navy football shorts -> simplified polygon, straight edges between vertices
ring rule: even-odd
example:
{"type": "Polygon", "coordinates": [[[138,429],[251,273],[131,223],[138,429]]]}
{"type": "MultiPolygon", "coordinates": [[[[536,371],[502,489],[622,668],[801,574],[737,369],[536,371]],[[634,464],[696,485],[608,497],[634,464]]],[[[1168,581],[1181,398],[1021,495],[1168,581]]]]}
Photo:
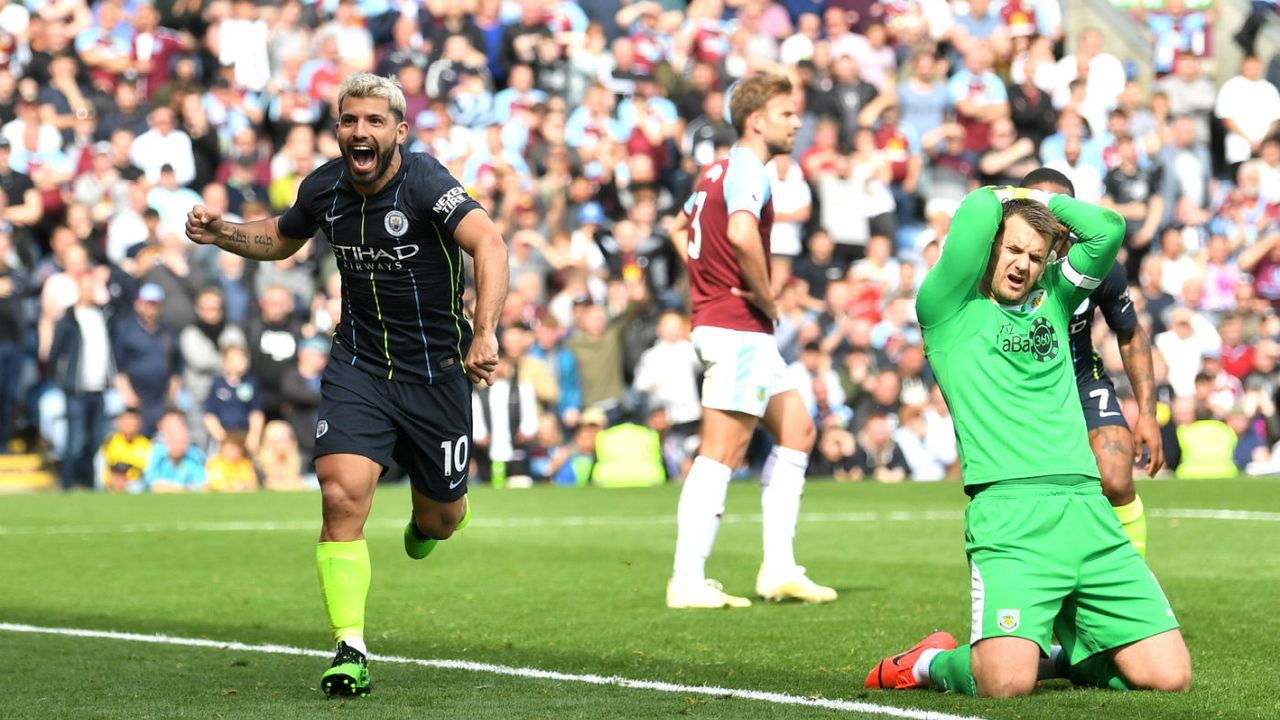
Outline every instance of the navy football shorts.
{"type": "Polygon", "coordinates": [[[340,453],[364,456],[382,465],[384,474],[393,461],[406,471],[413,487],[427,497],[438,502],[453,502],[466,494],[471,452],[472,417],[471,384],[465,373],[433,385],[394,381],[372,375],[355,367],[330,360],[322,380],[322,398],[316,429],[316,457],[340,453]]]}
{"type": "Polygon", "coordinates": [[[1118,426],[1129,429],[1120,406],[1114,385],[1105,374],[1102,378],[1090,381],[1079,385],[1080,400],[1083,407],[1087,430],[1092,430],[1106,426],[1118,426]]]}

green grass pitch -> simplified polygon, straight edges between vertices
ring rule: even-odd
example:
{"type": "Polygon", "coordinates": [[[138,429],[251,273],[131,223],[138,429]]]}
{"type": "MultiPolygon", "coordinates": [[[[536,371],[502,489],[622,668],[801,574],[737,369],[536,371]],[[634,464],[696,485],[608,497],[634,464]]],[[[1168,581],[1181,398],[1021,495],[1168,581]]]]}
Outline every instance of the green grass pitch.
{"type": "MultiPolygon", "coordinates": [[[[1150,521],[1150,561],[1183,624],[1194,662],[1195,688],[1185,697],[1083,690],[1051,682],[1030,698],[996,702],[927,692],[867,692],[860,685],[872,664],[940,626],[965,639],[969,622],[969,577],[962,550],[963,493],[956,483],[891,486],[813,482],[807,487],[796,551],[814,579],[837,587],[842,597],[828,606],[757,605],[738,611],[669,611],[662,601],[673,552],[677,490],[476,489],[474,524],[421,563],[404,557],[400,537],[409,506],[407,488],[382,487],[367,531],[374,565],[366,636],[374,654],[429,660],[449,660],[670,683],[675,692],[374,660],[372,696],[356,700],[325,700],[316,686],[327,660],[315,656],[0,630],[0,718],[663,718],[788,718],[925,716],[1053,720],[1071,718],[1280,719],[1280,479],[1139,483],[1150,521]],[[695,693],[696,685],[870,704],[828,709],[695,693]]],[[[331,650],[312,554],[319,521],[319,494],[223,496],[81,496],[9,496],[0,500],[0,623],[331,650]]],[[[735,481],[709,572],[731,592],[750,595],[760,555],[758,485],[735,481]]]]}

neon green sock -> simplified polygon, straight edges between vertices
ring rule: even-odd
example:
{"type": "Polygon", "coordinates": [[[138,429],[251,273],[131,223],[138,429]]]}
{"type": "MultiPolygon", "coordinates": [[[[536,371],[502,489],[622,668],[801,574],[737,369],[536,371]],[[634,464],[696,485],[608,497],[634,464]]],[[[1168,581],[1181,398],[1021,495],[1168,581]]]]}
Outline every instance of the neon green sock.
{"type": "Polygon", "coordinates": [[[958,694],[976,696],[977,692],[976,680],[973,675],[971,664],[971,646],[966,644],[952,650],[944,651],[935,656],[929,667],[929,676],[932,687],[947,692],[953,692],[958,694]]]}
{"type": "Polygon", "coordinates": [[[1129,686],[1121,676],[1114,662],[1104,653],[1098,653],[1070,667],[1070,680],[1077,685],[1117,690],[1130,690],[1129,686]]]}
{"type": "MultiPolygon", "coordinates": [[[[404,542],[406,553],[411,559],[423,559],[432,553],[440,541],[424,534],[417,525],[415,516],[411,513],[411,517],[406,527],[404,542]]],[[[466,499],[464,515],[455,528],[455,532],[462,530],[469,524],[472,515],[469,499],[466,499]]]]}
{"type": "Polygon", "coordinates": [[[1119,506],[1114,506],[1113,509],[1121,523],[1123,531],[1140,555],[1145,559],[1147,547],[1147,522],[1145,516],[1144,507],[1140,497],[1136,497],[1130,504],[1119,506]]]}
{"type": "Polygon", "coordinates": [[[465,529],[470,522],[472,513],[470,503],[468,497],[466,504],[464,515],[455,529],[455,532],[465,529]]]}
{"type": "Polygon", "coordinates": [[[316,551],[316,562],[322,592],[335,643],[350,639],[363,640],[365,605],[371,578],[371,565],[366,541],[362,539],[348,542],[319,542],[316,551]]]}

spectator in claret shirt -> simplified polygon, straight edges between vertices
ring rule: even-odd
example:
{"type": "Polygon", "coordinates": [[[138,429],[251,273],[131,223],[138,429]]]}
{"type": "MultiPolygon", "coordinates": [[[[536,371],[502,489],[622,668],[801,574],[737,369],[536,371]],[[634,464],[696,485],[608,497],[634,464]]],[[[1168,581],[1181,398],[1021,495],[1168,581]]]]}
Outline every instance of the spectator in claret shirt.
{"type": "Polygon", "coordinates": [[[1269,302],[1273,310],[1280,311],[1280,230],[1272,227],[1259,240],[1256,244],[1244,250],[1239,256],[1238,263],[1241,270],[1252,274],[1256,296],[1269,302]]]}
{"type": "Polygon", "coordinates": [[[1261,183],[1263,162],[1255,159],[1240,163],[1236,173],[1236,186],[1223,200],[1210,224],[1212,231],[1227,236],[1233,249],[1253,245],[1264,228],[1276,222],[1280,214],[1280,210],[1275,203],[1263,196],[1261,183]]]}
{"type": "Polygon", "coordinates": [[[958,121],[965,129],[965,150],[971,152],[982,152],[989,148],[989,125],[996,120],[1010,115],[1007,91],[1003,83],[991,69],[993,59],[991,47],[986,42],[975,42],[965,54],[964,67],[953,76],[948,84],[949,98],[955,107],[958,121]]]}
{"type": "Polygon", "coordinates": [[[1255,347],[1244,340],[1243,321],[1239,315],[1232,313],[1224,316],[1220,321],[1219,330],[1222,341],[1220,361],[1224,371],[1234,377],[1242,381],[1255,370],[1255,347]]]}
{"type": "Polygon", "coordinates": [[[151,1],[138,3],[133,15],[133,21],[136,32],[133,39],[131,55],[131,68],[139,78],[139,90],[144,101],[168,81],[177,55],[194,50],[194,43],[191,37],[160,26],[160,13],[151,1]]]}

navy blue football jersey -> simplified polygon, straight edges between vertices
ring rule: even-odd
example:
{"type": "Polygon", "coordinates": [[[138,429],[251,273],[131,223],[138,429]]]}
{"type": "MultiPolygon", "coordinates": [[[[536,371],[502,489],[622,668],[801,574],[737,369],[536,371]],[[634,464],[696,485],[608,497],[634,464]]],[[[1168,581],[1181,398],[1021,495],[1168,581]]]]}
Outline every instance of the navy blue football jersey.
{"type": "Polygon", "coordinates": [[[1091,335],[1095,309],[1100,309],[1109,327],[1117,333],[1133,329],[1138,325],[1138,319],[1129,295],[1126,275],[1122,266],[1116,262],[1092,294],[1074,310],[1069,327],[1069,340],[1077,383],[1081,384],[1102,378],[1106,374],[1101,360],[1094,349],[1091,335]]]}
{"type": "Polygon", "coordinates": [[[472,339],[472,329],[463,312],[463,255],[452,234],[466,214],[481,207],[434,157],[401,150],[401,168],[377,194],[366,197],[353,189],[345,161],[340,157],[319,167],[301,182],[296,203],[279,218],[279,233],[290,238],[309,238],[322,228],[333,249],[342,281],[342,320],[335,329],[331,359],[392,380],[435,384],[463,372],[463,359],[472,339]]]}

